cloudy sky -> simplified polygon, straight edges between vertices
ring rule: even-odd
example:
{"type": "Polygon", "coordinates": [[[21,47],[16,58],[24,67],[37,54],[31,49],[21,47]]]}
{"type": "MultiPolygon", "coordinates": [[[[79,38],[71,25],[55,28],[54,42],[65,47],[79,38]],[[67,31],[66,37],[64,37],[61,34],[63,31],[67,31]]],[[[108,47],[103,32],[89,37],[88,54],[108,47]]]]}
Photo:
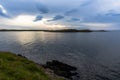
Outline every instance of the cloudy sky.
{"type": "Polygon", "coordinates": [[[120,0],[0,0],[0,29],[62,29],[66,28],[79,29],[95,29],[93,30],[100,29],[111,30],[116,29],[120,29],[120,0]]]}

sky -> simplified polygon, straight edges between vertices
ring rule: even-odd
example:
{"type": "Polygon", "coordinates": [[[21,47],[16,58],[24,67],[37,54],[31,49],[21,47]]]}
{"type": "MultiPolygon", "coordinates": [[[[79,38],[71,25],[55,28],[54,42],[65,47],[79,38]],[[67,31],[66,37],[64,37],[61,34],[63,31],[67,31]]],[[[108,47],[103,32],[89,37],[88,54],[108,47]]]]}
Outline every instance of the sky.
{"type": "Polygon", "coordinates": [[[100,30],[116,30],[120,29],[120,0],[0,0],[0,29],[47,29],[51,30],[58,29],[83,29],[100,30]]]}

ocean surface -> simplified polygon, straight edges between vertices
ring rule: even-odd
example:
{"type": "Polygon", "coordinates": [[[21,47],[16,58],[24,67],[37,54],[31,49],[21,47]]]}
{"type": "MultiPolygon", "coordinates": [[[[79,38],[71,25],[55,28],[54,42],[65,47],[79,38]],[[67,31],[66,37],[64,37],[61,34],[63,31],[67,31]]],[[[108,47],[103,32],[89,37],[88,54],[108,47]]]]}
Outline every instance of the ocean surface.
{"type": "Polygon", "coordinates": [[[19,32],[0,32],[0,50],[2,51],[6,51],[13,52],[17,54],[21,54],[34,61],[40,64],[44,64],[48,61],[54,60],[58,60],[60,61],[76,67],[78,68],[78,71],[80,76],[79,80],[120,80],[120,32],[100,32],[80,33],[68,33],[48,32],[26,32],[21,32],[17,31],[19,32]]]}

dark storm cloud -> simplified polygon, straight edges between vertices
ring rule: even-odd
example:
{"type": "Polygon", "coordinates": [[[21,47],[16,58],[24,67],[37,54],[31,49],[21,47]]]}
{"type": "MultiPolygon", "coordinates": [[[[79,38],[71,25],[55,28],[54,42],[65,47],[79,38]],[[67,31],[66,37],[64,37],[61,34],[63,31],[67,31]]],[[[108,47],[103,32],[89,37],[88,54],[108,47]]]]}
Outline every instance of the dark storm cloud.
{"type": "Polygon", "coordinates": [[[66,11],[64,14],[67,16],[71,15],[79,11],[76,9],[71,9],[73,10],[66,11]]]}
{"type": "Polygon", "coordinates": [[[48,22],[51,21],[55,21],[60,20],[64,18],[64,16],[60,15],[56,15],[52,20],[48,20],[48,22]]]}
{"type": "Polygon", "coordinates": [[[80,21],[80,19],[76,18],[72,18],[71,21],[80,21]]]}
{"type": "Polygon", "coordinates": [[[37,4],[37,8],[41,14],[45,14],[49,12],[48,8],[44,5],[42,4],[37,4]]]}
{"type": "Polygon", "coordinates": [[[106,16],[120,16],[120,13],[107,13],[106,16]]]}
{"type": "Polygon", "coordinates": [[[71,22],[77,22],[81,20],[77,18],[70,18],[72,19],[66,21],[71,22]]]}
{"type": "Polygon", "coordinates": [[[85,21],[88,22],[95,22],[108,23],[119,23],[120,21],[120,14],[118,13],[111,13],[107,12],[109,13],[93,16],[95,17],[89,17],[85,18],[85,21]]]}
{"type": "Polygon", "coordinates": [[[43,16],[39,15],[35,18],[36,19],[32,21],[36,22],[39,21],[43,19],[43,16]]]}

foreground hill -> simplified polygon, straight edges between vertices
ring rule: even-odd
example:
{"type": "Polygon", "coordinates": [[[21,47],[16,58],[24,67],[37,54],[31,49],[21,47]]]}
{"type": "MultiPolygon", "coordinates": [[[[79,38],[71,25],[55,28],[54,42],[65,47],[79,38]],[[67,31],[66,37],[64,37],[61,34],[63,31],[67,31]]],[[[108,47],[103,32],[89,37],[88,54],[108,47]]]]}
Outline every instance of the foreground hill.
{"type": "Polygon", "coordinates": [[[64,80],[61,78],[56,76],[56,77],[52,75],[47,74],[44,68],[37,64],[31,61],[26,58],[20,56],[20,55],[18,56],[14,54],[7,52],[0,52],[0,80],[64,80]]]}

